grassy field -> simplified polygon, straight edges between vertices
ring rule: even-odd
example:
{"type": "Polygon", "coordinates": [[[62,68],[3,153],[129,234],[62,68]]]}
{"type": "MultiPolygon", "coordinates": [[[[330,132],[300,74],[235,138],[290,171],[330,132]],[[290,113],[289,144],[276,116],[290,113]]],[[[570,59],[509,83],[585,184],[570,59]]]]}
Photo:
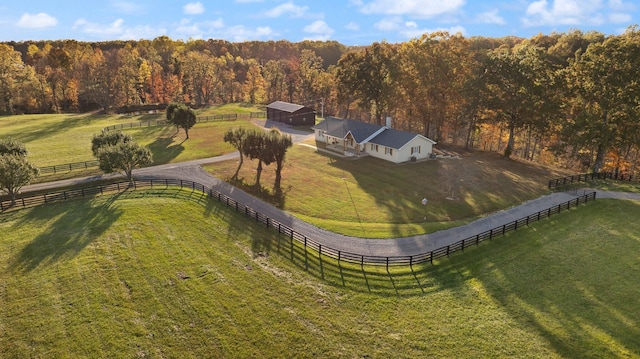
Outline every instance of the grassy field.
{"type": "Polygon", "coordinates": [[[0,357],[14,358],[61,357],[266,357],[364,357],[375,358],[530,357],[561,358],[640,357],[640,307],[636,305],[640,286],[640,222],[640,203],[628,201],[600,200],[564,213],[432,265],[392,268],[351,265],[309,255],[306,262],[298,250],[290,251],[286,240],[225,208],[204,200],[201,195],[185,191],[167,190],[155,192],[134,192],[38,207],[3,214],[0,223],[0,357]]]}
{"type": "MultiPolygon", "coordinates": [[[[164,119],[163,114],[131,116],[82,114],[0,116],[0,138],[12,137],[24,142],[29,152],[29,160],[39,167],[94,160],[90,150],[92,137],[104,128],[112,125],[142,121],[164,119]]],[[[221,122],[217,124],[207,123],[197,124],[190,132],[190,140],[186,142],[183,130],[176,134],[175,128],[160,126],[128,130],[141,144],[150,146],[153,152],[157,154],[156,162],[163,163],[173,160],[191,159],[220,153],[224,147],[220,144],[225,126],[232,126],[233,122],[221,122]]],[[[211,107],[195,111],[199,117],[220,114],[258,112],[260,108],[244,106],[237,103],[228,105],[211,107]]]]}
{"type": "MultiPolygon", "coordinates": [[[[483,215],[513,206],[548,193],[547,183],[550,178],[565,176],[564,172],[543,167],[530,163],[505,159],[498,154],[478,151],[460,151],[462,158],[402,164],[398,165],[370,157],[357,160],[338,158],[324,154],[306,146],[296,145],[289,150],[283,174],[284,199],[271,197],[274,175],[274,165],[267,166],[263,172],[260,189],[254,187],[256,161],[245,161],[240,174],[240,181],[234,184],[275,204],[309,222],[332,231],[348,235],[373,238],[380,237],[398,237],[430,232],[458,225],[483,215]],[[424,198],[429,199],[426,206],[420,202],[424,198]]],[[[221,179],[230,179],[237,167],[237,160],[203,166],[211,173],[221,179]]]]}

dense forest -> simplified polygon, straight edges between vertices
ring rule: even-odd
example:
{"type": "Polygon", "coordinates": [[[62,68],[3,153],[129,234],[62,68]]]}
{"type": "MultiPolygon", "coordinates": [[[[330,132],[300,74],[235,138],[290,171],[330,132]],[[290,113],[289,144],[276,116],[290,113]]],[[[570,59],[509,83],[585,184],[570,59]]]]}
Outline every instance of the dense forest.
{"type": "Polygon", "coordinates": [[[348,47],[336,42],[307,41],[296,43],[276,41],[234,43],[222,40],[173,40],[165,36],[149,40],[88,43],[71,40],[0,43],[0,113],[9,114],[101,111],[113,112],[126,106],[183,102],[198,107],[235,102],[265,104],[278,100],[303,104],[333,115],[382,124],[386,116],[392,116],[394,128],[418,132],[441,143],[494,151],[528,160],[585,171],[615,171],[635,173],[640,152],[640,33],[635,26],[618,35],[576,31],[538,35],[528,39],[512,37],[496,38],[470,37],[442,32],[424,34],[419,38],[396,44],[381,42],[359,47],[348,47]]]}

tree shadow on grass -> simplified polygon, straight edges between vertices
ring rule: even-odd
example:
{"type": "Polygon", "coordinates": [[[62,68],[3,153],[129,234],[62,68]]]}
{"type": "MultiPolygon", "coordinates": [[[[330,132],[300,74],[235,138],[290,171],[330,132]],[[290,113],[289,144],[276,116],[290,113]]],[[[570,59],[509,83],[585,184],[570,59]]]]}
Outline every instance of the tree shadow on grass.
{"type": "Polygon", "coordinates": [[[154,164],[165,164],[170,162],[177,157],[184,151],[184,147],[182,143],[173,145],[173,137],[159,137],[154,141],[148,145],[148,146],[152,153],[153,157],[154,164]]]}
{"type": "MultiPolygon", "coordinates": [[[[564,357],[614,357],[634,355],[640,353],[640,330],[637,325],[638,319],[637,301],[630,299],[637,297],[637,277],[628,269],[636,267],[635,256],[624,256],[626,247],[626,253],[634,253],[633,248],[639,247],[633,233],[624,233],[627,228],[616,228],[615,233],[623,233],[613,240],[607,238],[598,244],[584,243],[573,243],[558,238],[573,238],[551,221],[538,224],[536,228],[547,227],[546,231],[558,230],[557,238],[540,235],[542,239],[532,245],[533,239],[529,238],[525,241],[516,241],[518,235],[511,233],[506,238],[478,248],[483,253],[470,255],[455,254],[449,267],[454,268],[466,279],[473,278],[498,305],[521,325],[538,334],[555,349],[555,354],[564,357]],[[599,267],[604,263],[608,263],[606,268],[599,267]],[[587,249],[575,249],[574,247],[591,248],[587,249]]],[[[587,236],[576,235],[573,240],[587,236]]]]}
{"type": "Polygon", "coordinates": [[[91,116],[81,115],[71,115],[67,118],[60,121],[54,121],[45,125],[41,125],[30,131],[17,137],[24,142],[29,142],[39,140],[50,137],[73,128],[90,124],[92,120],[91,116]]]}
{"type": "Polygon", "coordinates": [[[109,228],[121,215],[121,211],[111,203],[116,200],[119,195],[115,195],[108,201],[97,204],[90,200],[83,200],[37,207],[25,219],[24,223],[34,222],[43,224],[42,220],[48,218],[55,217],[52,223],[48,223],[44,232],[37,236],[31,241],[17,254],[14,269],[20,271],[29,272],[43,265],[49,265],[65,259],[77,256],[81,251],[109,228]]]}

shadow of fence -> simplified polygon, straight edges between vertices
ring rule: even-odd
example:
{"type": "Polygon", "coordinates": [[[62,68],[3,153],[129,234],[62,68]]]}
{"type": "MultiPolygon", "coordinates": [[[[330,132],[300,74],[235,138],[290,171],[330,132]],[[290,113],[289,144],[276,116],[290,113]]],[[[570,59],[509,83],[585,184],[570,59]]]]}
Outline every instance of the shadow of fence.
{"type": "Polygon", "coordinates": [[[123,191],[175,186],[200,192],[253,220],[259,225],[276,230],[278,234],[287,239],[288,244],[292,258],[296,256],[304,259],[307,264],[309,256],[317,256],[322,268],[323,255],[337,261],[338,265],[342,262],[346,262],[364,265],[377,265],[386,266],[387,270],[392,266],[413,266],[414,264],[431,263],[435,260],[495,238],[561,212],[596,199],[596,192],[590,192],[571,200],[486,231],[477,234],[440,248],[431,251],[402,256],[381,256],[367,255],[344,251],[325,245],[258,211],[235,200],[229,196],[196,182],[184,180],[165,179],[137,180],[130,182],[120,182],[88,188],[69,190],[54,193],[18,198],[14,204],[9,201],[0,201],[0,211],[5,212],[11,210],[67,200],[123,191]]]}

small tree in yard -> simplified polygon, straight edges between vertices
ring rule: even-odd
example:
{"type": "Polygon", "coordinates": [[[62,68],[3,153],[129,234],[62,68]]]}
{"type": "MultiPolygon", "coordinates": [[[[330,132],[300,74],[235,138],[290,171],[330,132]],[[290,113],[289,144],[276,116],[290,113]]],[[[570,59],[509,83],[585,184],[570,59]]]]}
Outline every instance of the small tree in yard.
{"type": "Polygon", "coordinates": [[[173,114],[175,110],[179,105],[178,103],[171,103],[167,106],[166,111],[166,119],[168,123],[176,125],[176,129],[177,131],[179,130],[179,126],[173,122],[173,114]]]}
{"type": "Polygon", "coordinates": [[[242,165],[243,165],[244,153],[244,148],[246,144],[248,131],[241,127],[239,128],[231,129],[227,131],[224,135],[224,141],[231,144],[235,148],[239,151],[240,158],[239,159],[239,164],[234,175],[233,174],[232,179],[237,179],[242,165]]]}
{"type": "Polygon", "coordinates": [[[195,125],[196,121],[196,115],[194,111],[190,107],[181,104],[176,107],[172,112],[171,118],[170,122],[181,128],[185,129],[186,138],[189,139],[189,129],[195,125]]]}
{"type": "Polygon", "coordinates": [[[12,206],[16,203],[15,197],[22,187],[29,184],[39,174],[39,170],[29,162],[27,161],[26,157],[18,155],[10,155],[6,154],[0,156],[0,188],[9,195],[12,206]]]}
{"type": "Polygon", "coordinates": [[[277,130],[274,129],[269,132],[266,137],[267,149],[273,159],[276,163],[276,173],[274,185],[274,189],[276,196],[282,196],[281,181],[282,176],[281,174],[287,150],[293,145],[292,138],[288,135],[284,135],[277,130]]]}
{"type": "Polygon", "coordinates": [[[247,132],[247,137],[243,151],[245,155],[251,159],[258,159],[258,164],[256,170],[256,186],[260,188],[260,180],[263,164],[268,165],[275,160],[274,159],[270,151],[267,150],[267,137],[265,132],[253,129],[247,132]]]}
{"type": "Polygon", "coordinates": [[[122,133],[121,131],[106,131],[98,135],[94,135],[92,139],[92,152],[95,157],[97,157],[98,150],[103,147],[120,143],[130,142],[134,140],[132,138],[130,135],[122,133]]]}
{"type": "Polygon", "coordinates": [[[27,156],[28,152],[24,144],[12,138],[6,138],[4,139],[0,139],[0,155],[8,154],[12,154],[22,156],[27,156]]]}
{"type": "Polygon", "coordinates": [[[94,156],[98,159],[100,168],[103,172],[108,173],[119,172],[126,176],[129,181],[132,182],[132,172],[135,168],[147,166],[152,163],[152,155],[149,149],[138,144],[128,135],[106,132],[94,137],[92,141],[92,149],[94,156]],[[100,143],[103,145],[95,146],[96,143],[100,143]],[[120,141],[114,141],[117,137],[120,141]]]}
{"type": "Polygon", "coordinates": [[[0,188],[9,195],[12,205],[15,205],[15,197],[22,187],[29,184],[39,173],[38,169],[26,159],[27,151],[25,146],[20,142],[11,138],[0,140],[0,188]]]}

